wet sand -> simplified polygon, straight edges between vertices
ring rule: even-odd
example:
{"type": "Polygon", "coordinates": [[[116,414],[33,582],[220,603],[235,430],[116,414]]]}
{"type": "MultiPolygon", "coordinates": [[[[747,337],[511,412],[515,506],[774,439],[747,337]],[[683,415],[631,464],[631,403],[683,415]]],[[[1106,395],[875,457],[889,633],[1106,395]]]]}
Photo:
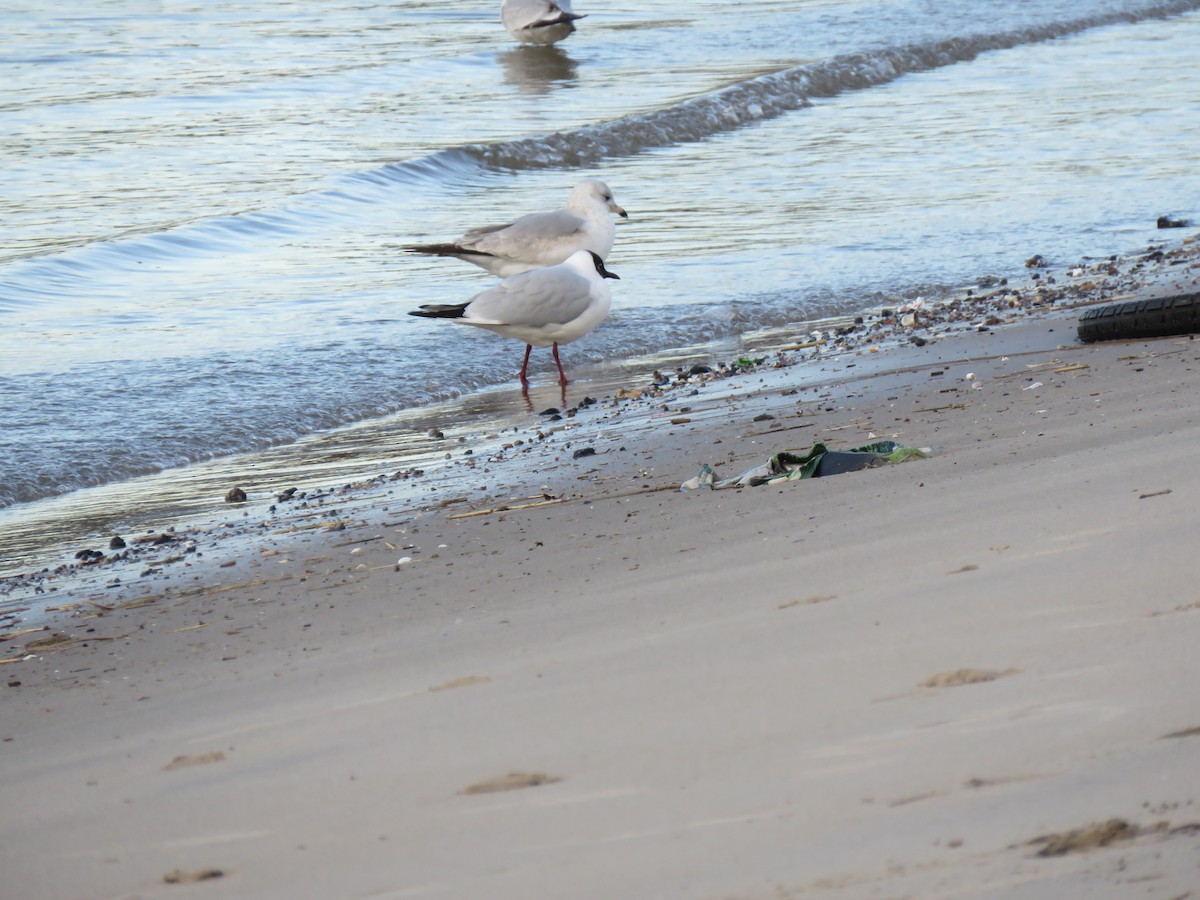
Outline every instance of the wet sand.
{"type": "MultiPolygon", "coordinates": [[[[688,898],[1186,896],[1200,881],[1199,589],[1194,575],[1200,347],[1189,337],[1079,345],[1070,304],[1096,301],[1086,290],[1047,304],[995,304],[997,320],[887,327],[927,343],[871,342],[868,328],[814,346],[774,347],[741,373],[638,378],[565,416],[463,441],[436,472],[397,471],[342,491],[251,501],[228,520],[129,545],[130,557],[11,582],[7,599],[52,606],[15,615],[5,627],[0,742],[9,809],[0,839],[0,866],[22,897],[684,897],[688,898]],[[728,477],[783,449],[849,448],[878,438],[935,448],[931,457],[839,476],[735,490],[679,492],[703,462],[728,477]]],[[[1195,255],[1158,271],[1154,289],[1196,289],[1195,255]]],[[[539,385],[530,403],[543,410],[555,389],[539,385]]]]}

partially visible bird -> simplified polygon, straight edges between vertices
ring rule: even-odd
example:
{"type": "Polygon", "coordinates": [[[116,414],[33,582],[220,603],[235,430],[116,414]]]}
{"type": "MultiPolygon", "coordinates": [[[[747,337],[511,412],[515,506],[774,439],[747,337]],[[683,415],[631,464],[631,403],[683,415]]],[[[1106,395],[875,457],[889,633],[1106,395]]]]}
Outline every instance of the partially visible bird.
{"type": "Polygon", "coordinates": [[[567,37],[575,31],[574,21],[586,16],[572,13],[570,0],[503,0],[500,12],[502,23],[509,33],[520,42],[538,44],[552,44],[567,37]]]}
{"type": "Polygon", "coordinates": [[[595,252],[580,249],[559,265],[530,270],[507,278],[464,303],[439,305],[424,305],[409,315],[430,318],[444,318],[462,324],[483,328],[527,343],[520,375],[521,385],[528,386],[527,369],[532,347],[553,347],[553,354],[564,388],[568,382],[559,357],[558,345],[574,341],[593,331],[608,315],[612,297],[604,279],[620,279],[617,275],[607,270],[601,257],[595,252]]]}
{"type": "Polygon", "coordinates": [[[454,242],[439,244],[417,245],[405,248],[410,252],[453,257],[472,263],[503,279],[530,269],[560,264],[578,250],[589,250],[606,259],[614,242],[615,228],[610,212],[624,218],[629,214],[614,201],[612,193],[604,182],[588,178],[574,187],[564,208],[551,212],[527,214],[507,224],[480,227],[470,230],[454,242]]]}

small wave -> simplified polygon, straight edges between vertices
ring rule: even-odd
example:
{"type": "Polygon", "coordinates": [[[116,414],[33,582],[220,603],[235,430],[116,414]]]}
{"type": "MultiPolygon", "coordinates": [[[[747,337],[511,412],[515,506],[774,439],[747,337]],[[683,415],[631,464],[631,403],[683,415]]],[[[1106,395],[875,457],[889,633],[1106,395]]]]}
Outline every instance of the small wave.
{"type": "Polygon", "coordinates": [[[1200,0],[1179,0],[1154,4],[1136,11],[1121,11],[992,34],[955,37],[932,42],[840,56],[763,75],[668,108],[569,131],[515,141],[469,145],[461,149],[483,165],[502,170],[579,167],[593,165],[605,159],[631,156],[654,149],[699,141],[805,107],[814,98],[828,98],[844,92],[884,85],[902,76],[969,61],[982,54],[1055,39],[1104,26],[1172,16],[1200,8],[1200,0]]]}
{"type": "Polygon", "coordinates": [[[997,33],[963,36],[838,56],[761,75],[669,107],[567,131],[517,140],[446,148],[419,159],[394,162],[375,169],[337,176],[327,188],[296,196],[278,208],[227,214],[17,259],[7,267],[0,288],[0,313],[40,304],[56,290],[87,282],[98,273],[115,269],[134,271],[148,260],[167,262],[174,259],[224,256],[325,229],[331,222],[360,215],[362,205],[394,201],[396,187],[427,189],[433,197],[448,184],[461,184],[488,178],[488,172],[587,167],[606,159],[630,157],[655,149],[695,142],[771,119],[810,105],[813,99],[884,85],[903,76],[969,61],[982,54],[1050,40],[1109,25],[1162,18],[1200,9],[1200,0],[1170,0],[1131,10],[1122,10],[997,33]]]}

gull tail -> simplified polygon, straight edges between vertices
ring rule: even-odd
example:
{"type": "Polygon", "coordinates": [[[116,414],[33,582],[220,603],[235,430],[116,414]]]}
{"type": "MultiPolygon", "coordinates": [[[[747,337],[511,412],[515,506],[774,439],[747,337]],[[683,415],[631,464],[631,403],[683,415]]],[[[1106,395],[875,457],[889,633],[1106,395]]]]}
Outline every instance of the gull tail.
{"type": "Polygon", "coordinates": [[[419,310],[410,311],[409,315],[432,318],[449,318],[454,319],[463,317],[468,304],[463,302],[458,304],[432,304],[422,305],[419,310]]]}

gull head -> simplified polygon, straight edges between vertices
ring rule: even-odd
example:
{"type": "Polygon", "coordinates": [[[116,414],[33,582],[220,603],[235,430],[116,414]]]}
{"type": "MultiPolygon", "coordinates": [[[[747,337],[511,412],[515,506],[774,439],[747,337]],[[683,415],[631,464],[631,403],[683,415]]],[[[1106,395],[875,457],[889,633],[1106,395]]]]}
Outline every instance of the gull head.
{"type": "Polygon", "coordinates": [[[596,179],[586,179],[575,186],[568,201],[568,208],[576,209],[589,207],[593,204],[600,204],[609,211],[623,218],[628,218],[627,212],[614,200],[613,195],[607,184],[596,179]]]}

